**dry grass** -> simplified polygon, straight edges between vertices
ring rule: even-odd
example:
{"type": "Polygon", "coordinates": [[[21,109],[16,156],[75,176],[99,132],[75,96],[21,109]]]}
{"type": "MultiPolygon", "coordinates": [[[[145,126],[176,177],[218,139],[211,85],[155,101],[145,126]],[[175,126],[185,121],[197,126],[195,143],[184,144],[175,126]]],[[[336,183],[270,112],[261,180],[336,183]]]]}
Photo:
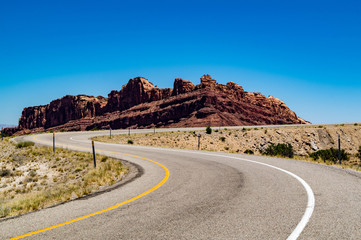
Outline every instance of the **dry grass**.
{"type": "MultiPolygon", "coordinates": [[[[343,163],[342,167],[346,168],[361,169],[361,161],[355,156],[361,144],[361,125],[311,126],[276,128],[263,128],[223,129],[213,128],[212,134],[206,134],[206,128],[201,132],[201,150],[236,153],[243,153],[248,150],[248,152],[253,151],[255,155],[260,155],[262,150],[271,144],[286,143],[290,143],[293,147],[295,155],[294,159],[318,162],[309,157],[309,154],[321,149],[337,148],[338,140],[338,134],[341,135],[342,148],[352,155],[350,155],[350,160],[343,163]]],[[[124,135],[114,135],[111,140],[108,136],[97,137],[93,140],[113,143],[128,144],[129,140],[136,145],[151,146],[170,148],[198,150],[198,132],[177,132],[155,133],[124,135]]],[[[329,161],[318,161],[324,164],[334,164],[329,161]]]]}
{"type": "Polygon", "coordinates": [[[56,149],[55,156],[50,148],[33,146],[29,145],[24,147],[18,148],[5,137],[4,141],[0,141],[0,217],[13,216],[77,198],[98,190],[100,186],[110,185],[119,180],[126,174],[127,170],[120,161],[107,157],[97,156],[98,163],[95,170],[93,164],[92,155],[88,153],[74,152],[62,149],[56,149]]]}

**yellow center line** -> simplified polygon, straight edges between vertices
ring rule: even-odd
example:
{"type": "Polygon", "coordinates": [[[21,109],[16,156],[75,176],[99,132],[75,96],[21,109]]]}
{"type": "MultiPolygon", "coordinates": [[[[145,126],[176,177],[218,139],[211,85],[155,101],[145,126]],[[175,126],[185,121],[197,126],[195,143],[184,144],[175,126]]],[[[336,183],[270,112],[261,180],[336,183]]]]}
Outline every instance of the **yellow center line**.
{"type": "MultiPolygon", "coordinates": [[[[22,235],[12,238],[8,240],[18,239],[26,237],[43,232],[56,228],[82,220],[90,217],[96,215],[112,210],[126,204],[138,199],[154,191],[164,184],[168,179],[169,177],[169,170],[163,165],[155,161],[145,158],[134,155],[124,153],[108,151],[103,150],[100,152],[105,152],[110,153],[124,155],[149,161],[158,165],[164,169],[165,173],[165,177],[156,185],[152,188],[141,194],[123,202],[117,204],[108,208],[83,216],[72,220],[68,221],[55,225],[39,230],[22,235]]],[[[33,139],[39,142],[46,143],[46,142],[39,140],[38,141],[34,135],[33,139]]],[[[90,150],[90,148],[85,148],[77,147],[75,148],[86,150],[90,150]]]]}

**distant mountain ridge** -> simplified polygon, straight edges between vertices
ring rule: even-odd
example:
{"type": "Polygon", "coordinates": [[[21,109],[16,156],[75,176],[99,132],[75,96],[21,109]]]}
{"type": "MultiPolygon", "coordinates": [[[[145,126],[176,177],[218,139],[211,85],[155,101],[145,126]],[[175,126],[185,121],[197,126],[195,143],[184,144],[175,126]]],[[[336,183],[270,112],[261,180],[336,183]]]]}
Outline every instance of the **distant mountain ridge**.
{"type": "Polygon", "coordinates": [[[2,124],[0,124],[0,129],[3,128],[11,127],[15,127],[16,125],[2,124]]]}
{"type": "Polygon", "coordinates": [[[28,107],[23,110],[18,127],[6,128],[9,134],[21,134],[53,130],[57,131],[62,130],[72,131],[79,130],[104,129],[135,128],[164,127],[180,127],[250,125],[295,124],[305,124],[309,123],[296,115],[284,102],[272,96],[266,97],[260,93],[247,92],[239,85],[229,81],[226,85],[218,84],[210,75],[203,75],[199,85],[195,85],[190,81],[184,80],[179,78],[175,79],[173,88],[158,88],[146,79],[142,77],[137,77],[132,79],[118,91],[112,91],[108,94],[108,98],[83,95],[74,96],[70,95],[53,101],[47,105],[28,107]]]}

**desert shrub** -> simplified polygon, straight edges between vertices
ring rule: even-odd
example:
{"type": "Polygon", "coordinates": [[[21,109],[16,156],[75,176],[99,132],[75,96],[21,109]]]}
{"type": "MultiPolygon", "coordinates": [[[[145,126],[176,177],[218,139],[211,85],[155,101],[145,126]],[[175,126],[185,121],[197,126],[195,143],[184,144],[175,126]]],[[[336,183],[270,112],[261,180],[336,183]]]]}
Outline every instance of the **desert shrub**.
{"type": "Polygon", "coordinates": [[[358,123],[355,123],[354,126],[358,126],[358,123]]]}
{"type": "Polygon", "coordinates": [[[127,143],[129,144],[133,144],[135,143],[131,140],[128,140],[127,143]]]}
{"type": "Polygon", "coordinates": [[[217,130],[216,128],[215,132],[219,132],[218,128],[217,130]]]}
{"type": "Polygon", "coordinates": [[[249,149],[248,149],[243,152],[246,154],[248,154],[253,155],[254,153],[255,152],[249,149]]]}
{"type": "Polygon", "coordinates": [[[0,170],[0,177],[4,177],[9,176],[11,172],[10,171],[9,169],[4,169],[0,170]]]}
{"type": "Polygon", "coordinates": [[[107,156],[103,156],[101,159],[101,162],[105,162],[109,159],[108,158],[107,156]]]}
{"type": "MultiPolygon", "coordinates": [[[[330,148],[331,149],[319,150],[316,152],[310,154],[310,157],[316,160],[320,158],[325,162],[327,161],[325,160],[333,161],[335,164],[338,160],[338,149],[330,148]]],[[[349,160],[349,154],[343,149],[341,149],[341,160],[349,160]]]]}
{"type": "Polygon", "coordinates": [[[36,143],[29,141],[24,141],[20,142],[16,144],[16,148],[22,148],[32,146],[36,145],[34,144],[36,143]]]}
{"type": "Polygon", "coordinates": [[[220,137],[219,140],[222,140],[220,141],[225,142],[226,138],[224,137],[220,137]]]}
{"type": "Polygon", "coordinates": [[[29,161],[32,159],[26,156],[22,155],[13,154],[12,156],[12,160],[19,164],[23,164],[21,163],[29,161]]]}
{"type": "Polygon", "coordinates": [[[8,216],[10,213],[10,209],[9,207],[4,205],[5,204],[1,204],[0,207],[0,218],[2,218],[8,216]]]}
{"type": "Polygon", "coordinates": [[[206,131],[207,134],[211,134],[212,132],[212,130],[210,126],[207,126],[206,131]]]}
{"type": "Polygon", "coordinates": [[[265,150],[261,152],[264,155],[275,156],[279,156],[293,158],[294,156],[293,148],[291,144],[280,144],[280,143],[276,145],[272,144],[270,144],[265,150]]]}
{"type": "Polygon", "coordinates": [[[361,146],[359,146],[358,153],[357,151],[356,157],[360,159],[361,162],[361,146]]]}
{"type": "Polygon", "coordinates": [[[1,132],[1,136],[5,138],[5,137],[9,137],[9,135],[3,132],[1,132]]]}
{"type": "Polygon", "coordinates": [[[36,176],[36,171],[32,170],[31,171],[30,169],[29,176],[34,177],[36,176]]]}

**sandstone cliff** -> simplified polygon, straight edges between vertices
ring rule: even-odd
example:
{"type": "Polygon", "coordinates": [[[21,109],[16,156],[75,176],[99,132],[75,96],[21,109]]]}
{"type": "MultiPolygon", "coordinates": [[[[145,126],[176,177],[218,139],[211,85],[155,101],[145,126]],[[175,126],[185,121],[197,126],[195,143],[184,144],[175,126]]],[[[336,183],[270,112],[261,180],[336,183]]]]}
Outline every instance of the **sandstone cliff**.
{"type": "Polygon", "coordinates": [[[233,82],[224,85],[217,83],[210,75],[201,76],[201,84],[195,85],[189,81],[178,78],[175,80],[173,89],[168,88],[164,89],[157,88],[145,78],[137,77],[132,79],[118,91],[112,91],[107,98],[83,95],[73,96],[69,95],[53,101],[48,105],[25,108],[20,119],[18,128],[10,130],[9,132],[27,133],[48,130],[87,130],[95,128],[118,128],[137,127],[141,128],[152,127],[177,127],[235,125],[296,124],[304,124],[308,123],[290,110],[284,102],[272,96],[266,97],[260,93],[247,92],[240,86],[233,82]]]}
{"type": "Polygon", "coordinates": [[[160,89],[153,86],[153,84],[146,79],[141,77],[135,77],[137,78],[130,79],[128,83],[122,87],[121,91],[112,91],[108,96],[108,103],[106,109],[107,112],[121,111],[142,103],[156,101],[166,98],[170,96],[172,91],[170,88],[164,89],[160,89]]]}
{"type": "Polygon", "coordinates": [[[76,120],[84,118],[93,118],[98,115],[100,115],[107,102],[107,99],[103,97],[96,97],[83,95],[74,96],[68,95],[62,98],[52,101],[50,104],[42,106],[30,107],[24,109],[20,118],[19,123],[19,129],[48,128],[61,125],[66,123],[72,120],[76,120]]]}

